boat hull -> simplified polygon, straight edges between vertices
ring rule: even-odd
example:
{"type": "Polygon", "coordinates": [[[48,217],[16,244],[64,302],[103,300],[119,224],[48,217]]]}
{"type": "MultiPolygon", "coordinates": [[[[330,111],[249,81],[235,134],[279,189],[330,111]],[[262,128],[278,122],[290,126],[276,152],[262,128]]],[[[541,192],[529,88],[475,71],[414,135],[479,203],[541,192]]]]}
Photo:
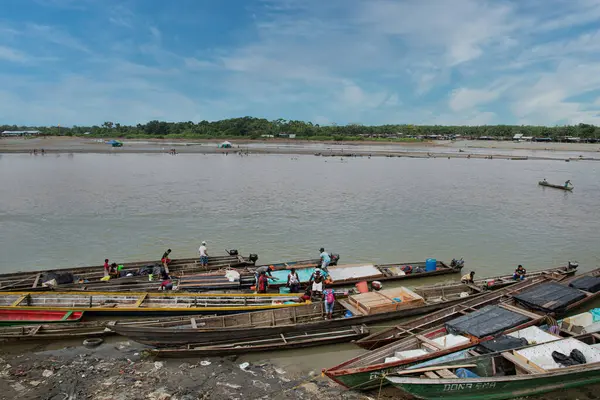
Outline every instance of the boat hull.
{"type": "Polygon", "coordinates": [[[572,191],[573,189],[573,187],[572,186],[566,187],[563,185],[556,185],[542,182],[541,180],[539,183],[540,186],[553,188],[562,190],[567,191],[572,191]]]}
{"type": "Polygon", "coordinates": [[[234,342],[227,340],[224,344],[199,347],[193,348],[152,350],[149,352],[156,356],[173,358],[178,357],[221,356],[244,354],[265,351],[274,351],[312,347],[347,342],[368,335],[369,331],[366,326],[359,327],[353,326],[342,331],[334,332],[329,329],[322,331],[314,331],[298,332],[286,337],[284,334],[277,335],[270,337],[263,334],[260,339],[255,342],[250,341],[242,342],[234,342]]]}
{"type": "Polygon", "coordinates": [[[544,374],[538,377],[528,375],[497,378],[459,379],[440,379],[430,383],[422,379],[410,378],[395,379],[395,377],[390,377],[391,384],[405,392],[410,394],[419,399],[436,400],[500,400],[518,398],[594,384],[600,382],[600,368],[589,370],[583,370],[575,374],[566,372],[562,373],[544,374]]]}
{"type": "Polygon", "coordinates": [[[63,311],[55,311],[57,312],[42,310],[0,310],[0,326],[10,326],[31,325],[42,324],[65,323],[74,323],[81,320],[84,314],[83,312],[63,311]]]}

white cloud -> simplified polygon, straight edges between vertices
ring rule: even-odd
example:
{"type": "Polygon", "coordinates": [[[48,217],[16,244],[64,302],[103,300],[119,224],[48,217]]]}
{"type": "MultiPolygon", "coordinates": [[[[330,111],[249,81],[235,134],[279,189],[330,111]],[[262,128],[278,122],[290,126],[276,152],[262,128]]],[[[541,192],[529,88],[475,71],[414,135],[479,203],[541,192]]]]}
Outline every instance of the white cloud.
{"type": "Polygon", "coordinates": [[[26,29],[24,32],[27,34],[33,35],[42,40],[53,43],[60,46],[87,53],[91,53],[88,47],[85,45],[78,39],[69,33],[63,30],[53,26],[34,24],[28,24],[26,29]]]}
{"type": "Polygon", "coordinates": [[[4,60],[7,61],[20,63],[28,61],[29,57],[25,54],[15,49],[8,47],[0,45],[0,60],[4,60]]]}
{"type": "Polygon", "coordinates": [[[500,95],[500,91],[496,90],[472,89],[464,88],[460,88],[453,91],[449,103],[450,108],[455,111],[461,111],[470,109],[480,105],[489,103],[497,99],[500,95]]]}

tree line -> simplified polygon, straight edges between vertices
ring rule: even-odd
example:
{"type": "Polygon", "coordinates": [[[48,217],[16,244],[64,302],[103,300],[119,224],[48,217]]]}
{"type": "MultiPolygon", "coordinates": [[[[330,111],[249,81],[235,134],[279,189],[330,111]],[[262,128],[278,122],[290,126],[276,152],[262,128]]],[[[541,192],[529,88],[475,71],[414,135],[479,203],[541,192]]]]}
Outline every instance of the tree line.
{"type": "Polygon", "coordinates": [[[579,137],[583,139],[596,139],[600,137],[600,127],[587,124],[548,127],[544,126],[530,126],[496,125],[474,126],[412,125],[408,124],[368,126],[359,124],[321,126],[310,122],[280,119],[270,121],[264,118],[242,117],[209,122],[205,120],[197,123],[191,121],[181,122],[150,121],[145,124],[127,125],[108,121],[99,126],[46,127],[0,125],[0,131],[11,130],[38,130],[45,135],[81,136],[86,135],[99,137],[136,138],[237,138],[258,139],[262,137],[278,137],[292,135],[302,139],[327,140],[362,140],[367,139],[396,140],[416,140],[428,137],[437,136],[452,138],[459,136],[472,139],[485,138],[499,138],[510,139],[516,134],[538,138],[550,138],[555,141],[565,137],[579,137]]]}

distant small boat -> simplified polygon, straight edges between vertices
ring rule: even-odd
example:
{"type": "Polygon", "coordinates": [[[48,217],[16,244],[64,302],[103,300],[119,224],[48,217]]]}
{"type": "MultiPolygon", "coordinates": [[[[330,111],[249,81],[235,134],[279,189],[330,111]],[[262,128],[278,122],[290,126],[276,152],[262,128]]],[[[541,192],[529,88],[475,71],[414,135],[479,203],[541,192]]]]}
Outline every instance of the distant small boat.
{"type": "Polygon", "coordinates": [[[68,322],[75,322],[80,321],[83,316],[84,312],[64,311],[27,310],[0,310],[0,326],[30,325],[35,324],[61,323],[68,322]]]}
{"type": "Polygon", "coordinates": [[[547,182],[543,181],[539,181],[539,185],[547,187],[550,187],[567,191],[572,191],[574,187],[572,186],[559,185],[551,184],[547,182]]]}

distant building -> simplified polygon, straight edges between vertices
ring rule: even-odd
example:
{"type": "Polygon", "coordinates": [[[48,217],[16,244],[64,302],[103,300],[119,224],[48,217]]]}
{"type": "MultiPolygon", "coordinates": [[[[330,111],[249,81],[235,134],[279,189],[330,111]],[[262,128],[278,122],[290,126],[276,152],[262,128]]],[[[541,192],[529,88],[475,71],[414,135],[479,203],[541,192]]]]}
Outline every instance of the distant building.
{"type": "Polygon", "coordinates": [[[513,137],[513,141],[521,141],[524,135],[522,134],[515,134],[513,137]]]}
{"type": "Polygon", "coordinates": [[[274,135],[264,134],[260,136],[263,138],[274,138],[274,135]]]}
{"type": "Polygon", "coordinates": [[[32,131],[10,131],[6,130],[8,131],[4,131],[0,134],[3,136],[33,136],[41,134],[41,132],[36,130],[32,131]]]}
{"type": "Polygon", "coordinates": [[[279,133],[278,136],[278,137],[285,138],[295,139],[296,138],[296,134],[283,133],[279,133]]]}

